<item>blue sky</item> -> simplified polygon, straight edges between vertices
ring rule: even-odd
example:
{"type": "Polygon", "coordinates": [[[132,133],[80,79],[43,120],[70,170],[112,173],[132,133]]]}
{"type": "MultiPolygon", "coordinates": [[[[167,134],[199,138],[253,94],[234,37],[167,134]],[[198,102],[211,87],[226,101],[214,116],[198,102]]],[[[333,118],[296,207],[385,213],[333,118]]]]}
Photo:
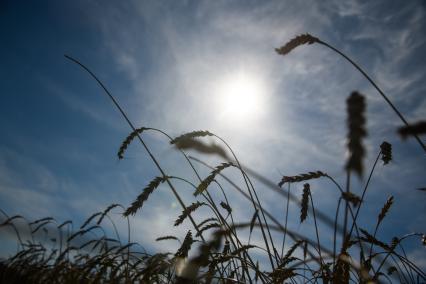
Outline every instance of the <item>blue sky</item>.
{"type": "MultiPolygon", "coordinates": [[[[426,186],[426,161],[424,152],[412,138],[404,142],[395,133],[401,122],[379,95],[353,67],[321,45],[301,46],[285,57],[278,56],[273,50],[296,35],[308,32],[344,51],[366,70],[407,118],[412,122],[426,118],[426,54],[426,7],[423,1],[157,1],[1,1],[0,6],[0,79],[0,132],[0,207],[10,215],[21,214],[31,219],[52,216],[61,221],[72,219],[79,225],[87,216],[114,203],[129,205],[148,182],[159,174],[141,147],[132,145],[121,162],[115,154],[130,130],[122,118],[94,81],[82,69],[66,60],[63,55],[68,54],[80,60],[94,71],[121,103],[136,126],[158,127],[173,136],[194,130],[209,129],[230,143],[243,163],[278,183],[283,175],[294,175],[314,170],[322,170],[344,183],[346,97],[356,89],[367,96],[367,128],[365,170],[370,169],[383,139],[392,143],[394,160],[389,166],[379,166],[372,182],[361,218],[367,229],[372,229],[375,217],[389,195],[395,195],[394,207],[380,234],[385,239],[411,232],[425,232],[425,194],[414,189],[426,186]],[[255,90],[254,108],[241,114],[227,103],[235,81],[241,81],[255,90]]],[[[156,237],[166,234],[184,235],[189,226],[171,227],[180,210],[167,187],[161,187],[152,197],[142,212],[132,219],[133,238],[151,250],[172,249],[174,245],[153,243],[156,237]]],[[[181,158],[162,136],[152,133],[143,136],[169,174],[186,176],[195,180],[181,158]]],[[[317,208],[333,216],[335,208],[335,189],[326,181],[314,181],[311,185],[317,208]]],[[[285,202],[258,184],[263,204],[278,216],[282,216],[285,202]]],[[[233,206],[241,220],[248,221],[253,212],[238,194],[229,192],[233,206]]],[[[298,208],[293,206],[291,224],[296,231],[309,233],[309,225],[298,226],[298,208]]],[[[193,201],[189,187],[178,184],[188,204],[193,201]]],[[[426,267],[424,254],[413,248],[411,253],[426,267]]],[[[117,211],[112,215],[122,229],[125,225],[117,211]]],[[[354,178],[354,191],[358,193],[363,182],[354,178]]],[[[204,157],[214,165],[220,162],[220,158],[204,157]]],[[[297,195],[301,192],[302,183],[293,187],[297,195]]],[[[201,173],[206,176],[209,171],[200,166],[201,173]]]]}

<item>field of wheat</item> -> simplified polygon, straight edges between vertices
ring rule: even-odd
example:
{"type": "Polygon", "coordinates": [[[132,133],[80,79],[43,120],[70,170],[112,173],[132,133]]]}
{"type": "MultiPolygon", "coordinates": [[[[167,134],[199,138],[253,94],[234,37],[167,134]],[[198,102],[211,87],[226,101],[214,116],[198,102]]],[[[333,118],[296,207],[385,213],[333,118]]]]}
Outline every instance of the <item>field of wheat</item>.
{"type": "MultiPolygon", "coordinates": [[[[16,241],[16,253],[0,262],[0,283],[7,283],[322,283],[426,283],[426,273],[406,253],[404,247],[409,244],[424,250],[426,236],[420,232],[393,237],[390,242],[378,237],[382,223],[386,221],[395,201],[393,196],[389,196],[381,208],[374,208],[378,215],[370,217],[376,222],[373,230],[367,230],[359,214],[366,205],[367,192],[376,190],[369,184],[377,168],[393,163],[392,145],[385,141],[376,147],[376,158],[373,165],[364,165],[365,152],[364,139],[368,132],[366,124],[366,102],[363,94],[357,91],[348,94],[346,102],[347,120],[342,122],[347,128],[347,159],[341,163],[346,172],[345,183],[341,184],[324,169],[311,170],[295,175],[284,175],[281,180],[271,180],[260,174],[249,165],[243,165],[229,144],[217,134],[206,130],[189,132],[174,138],[162,130],[145,126],[139,128],[133,124],[111,93],[92,71],[78,60],[66,54],[66,59],[78,65],[96,81],[121,114],[132,132],[124,139],[117,153],[118,159],[124,158],[130,145],[140,143],[159,175],[151,180],[131,204],[112,204],[103,211],[93,213],[81,226],[69,221],[59,223],[52,217],[33,220],[21,215],[10,216],[2,210],[1,233],[13,234],[16,241]],[[144,215],[144,208],[159,186],[168,187],[181,210],[181,215],[175,217],[174,228],[188,223],[191,228],[183,239],[175,237],[173,226],[157,238],[156,242],[176,242],[176,252],[147,253],[141,244],[131,242],[130,221],[136,214],[144,215]],[[144,137],[154,132],[162,136],[170,146],[181,154],[182,163],[190,167],[198,183],[184,176],[175,176],[163,168],[159,159],[145,142],[144,137]],[[333,188],[337,195],[322,194],[322,198],[337,198],[331,213],[317,206],[313,194],[316,180],[324,180],[333,188]],[[271,191],[282,204],[282,215],[273,214],[268,205],[261,202],[259,195],[266,190],[271,191]],[[237,193],[253,214],[244,219],[238,216],[229,192],[237,193]],[[193,201],[186,201],[176,184],[185,183],[193,189],[193,201]],[[128,230],[124,232],[117,230],[115,222],[110,216],[112,212],[119,213],[128,230]],[[214,155],[223,162],[211,165],[204,157],[214,155]],[[113,226],[114,235],[110,235],[102,228],[106,221],[113,226]],[[300,226],[311,226],[312,234],[299,234],[300,226]],[[200,175],[200,166],[211,172],[206,176],[200,175]],[[297,219],[299,227],[292,227],[288,219],[297,219]],[[354,179],[361,181],[361,189],[354,186],[354,179]],[[200,156],[188,155],[188,150],[200,156]],[[294,207],[300,213],[294,216],[294,207]]],[[[409,124],[401,113],[362,68],[340,50],[312,35],[303,33],[275,50],[279,56],[291,56],[291,51],[304,45],[322,45],[349,61],[373,86],[401,120],[401,127],[395,130],[404,138],[417,140],[419,152],[426,153],[426,148],[420,137],[425,134],[425,121],[409,124]]]]}

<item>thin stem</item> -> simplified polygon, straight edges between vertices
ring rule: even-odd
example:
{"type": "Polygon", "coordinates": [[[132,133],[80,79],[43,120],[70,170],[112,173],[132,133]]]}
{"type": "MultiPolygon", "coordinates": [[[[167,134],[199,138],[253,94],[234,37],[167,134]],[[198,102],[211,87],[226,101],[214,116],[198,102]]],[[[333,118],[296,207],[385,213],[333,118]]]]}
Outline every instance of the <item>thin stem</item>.
{"type": "Polygon", "coordinates": [[[318,228],[315,211],[314,204],[311,192],[310,193],[310,189],[309,192],[311,203],[314,220],[315,229],[317,241],[318,248],[320,261],[322,267],[323,263],[321,249],[319,235],[318,228]]]}
{"type": "MultiPolygon", "coordinates": [[[[404,247],[402,246],[400,242],[397,244],[400,246],[401,250],[403,253],[405,258],[408,259],[408,258],[405,251],[404,247]]],[[[413,269],[410,267],[409,273],[412,277],[414,280],[414,276],[412,272],[413,269]]]]}
{"type": "MultiPolygon", "coordinates": [[[[265,227],[266,225],[266,230],[268,233],[269,237],[272,247],[277,264],[279,263],[278,261],[279,257],[278,253],[274,245],[273,239],[270,232],[268,223],[263,212],[263,207],[261,204],[253,185],[251,181],[247,175],[244,171],[242,171],[243,175],[245,175],[253,191],[255,197],[257,201],[257,204],[259,204],[260,211],[262,215],[264,221],[265,227]]],[[[260,222],[260,217],[258,214],[258,219],[260,222]]]]}
{"type": "MultiPolygon", "coordinates": [[[[398,270],[396,271],[398,274],[399,279],[402,284],[403,282],[401,278],[401,274],[404,279],[405,283],[408,283],[409,282],[404,272],[403,272],[401,267],[398,262],[392,254],[391,257],[395,264],[398,268],[398,270]]],[[[407,270],[404,263],[402,261],[401,263],[404,267],[407,270]]]]}
{"type": "MultiPolygon", "coordinates": [[[[287,230],[288,220],[289,203],[290,199],[290,183],[288,183],[288,193],[287,197],[286,212],[285,223],[284,227],[286,231],[287,230]]],[[[286,232],[284,232],[283,240],[282,244],[281,257],[283,257],[285,244],[286,238],[286,232]]]]}
{"type": "Polygon", "coordinates": [[[352,232],[358,216],[359,212],[364,200],[366,192],[372,177],[374,171],[381,154],[381,150],[378,154],[371,170],[367,181],[362,194],[361,196],[361,200],[356,212],[355,215],[353,223],[349,233],[349,237],[351,237],[352,232]]]}
{"type": "MultiPolygon", "coordinates": [[[[331,45],[325,42],[318,39],[318,43],[323,45],[331,49],[343,57],[353,65],[373,86],[385,100],[392,109],[406,126],[410,126],[406,120],[400,112],[389,99],[384,93],[376,84],[366,73],[359,65],[352,60],[346,55],[331,45]]],[[[413,135],[417,141],[424,151],[426,154],[426,146],[421,140],[418,135],[414,134],[413,135]]]]}
{"type": "MultiPolygon", "coordinates": [[[[266,227],[267,231],[268,231],[272,246],[274,251],[276,251],[273,243],[272,240],[266,219],[264,215],[262,206],[261,206],[255,190],[243,169],[239,161],[234,152],[227,142],[223,139],[217,135],[213,135],[225,144],[226,146],[230,151],[236,162],[238,167],[242,174],[250,196],[250,198],[253,204],[253,207],[256,208],[255,203],[253,196],[253,195],[250,189],[249,182],[250,182],[251,187],[256,198],[257,202],[259,205],[259,209],[263,217],[266,227]]],[[[266,247],[268,251],[268,254],[272,269],[276,269],[275,268],[271,255],[272,255],[269,245],[263,226],[260,226],[261,231],[266,247]]],[[[259,222],[261,223],[261,220],[259,214],[257,217],[259,222]]]]}
{"type": "MultiPolygon", "coordinates": [[[[347,231],[348,214],[349,208],[349,203],[346,199],[345,202],[345,206],[344,223],[343,228],[342,243],[342,247],[344,244],[346,239],[347,231]]],[[[350,191],[350,177],[351,175],[349,169],[347,172],[346,189],[346,193],[349,193],[350,191]]]]}
{"type": "Polygon", "coordinates": [[[335,265],[336,261],[336,254],[337,236],[337,230],[338,216],[341,202],[342,198],[343,197],[340,197],[338,202],[335,217],[335,221],[334,232],[333,237],[334,235],[333,242],[333,266],[335,265]]]}

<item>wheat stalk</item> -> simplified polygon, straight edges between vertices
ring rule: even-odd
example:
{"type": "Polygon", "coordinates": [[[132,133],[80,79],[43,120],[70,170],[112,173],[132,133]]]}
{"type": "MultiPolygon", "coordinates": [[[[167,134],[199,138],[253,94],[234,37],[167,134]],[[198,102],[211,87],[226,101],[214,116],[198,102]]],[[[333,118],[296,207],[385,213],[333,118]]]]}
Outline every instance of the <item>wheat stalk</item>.
{"type": "Polygon", "coordinates": [[[198,186],[195,192],[194,191],[194,196],[197,196],[205,191],[210,184],[215,179],[216,175],[220,173],[224,169],[235,165],[231,162],[226,162],[228,163],[223,163],[215,168],[211,173],[211,174],[204,179],[198,186]]]}
{"type": "Polygon", "coordinates": [[[426,121],[418,121],[418,122],[401,127],[398,130],[399,135],[404,139],[405,139],[409,136],[415,136],[422,135],[426,134],[426,121]]]}
{"type": "Polygon", "coordinates": [[[198,202],[193,203],[184,210],[183,209],[182,213],[175,222],[173,226],[177,226],[181,224],[189,215],[200,207],[204,205],[206,205],[206,203],[197,201],[198,202]]]}
{"type": "Polygon", "coordinates": [[[353,193],[351,192],[342,192],[342,197],[345,201],[350,202],[352,203],[354,207],[357,207],[361,202],[361,198],[353,193]]]}
{"type": "Polygon", "coordinates": [[[295,37],[288,42],[284,45],[279,48],[274,49],[278,54],[282,55],[286,55],[287,54],[300,45],[309,44],[309,45],[319,41],[319,39],[307,33],[305,34],[299,35],[295,37]]]}
{"type": "Polygon", "coordinates": [[[221,207],[225,209],[228,213],[229,214],[233,213],[232,212],[232,208],[226,203],[222,201],[223,202],[220,202],[221,207]]]}
{"type": "Polygon", "coordinates": [[[155,241],[171,240],[180,240],[176,237],[171,235],[166,235],[168,236],[164,236],[156,238],[155,241]]]}
{"type": "Polygon", "coordinates": [[[380,145],[382,157],[382,161],[383,161],[385,165],[389,163],[392,159],[392,145],[389,143],[385,141],[380,145]]]}
{"type": "Polygon", "coordinates": [[[184,134],[175,138],[170,141],[170,144],[175,144],[181,141],[192,139],[199,137],[211,136],[215,136],[212,133],[206,130],[204,131],[200,130],[198,131],[194,131],[187,133],[184,134]]]}
{"type": "Polygon", "coordinates": [[[387,200],[383,207],[382,208],[378,216],[378,224],[380,224],[383,220],[389,211],[392,205],[393,205],[394,197],[392,196],[390,196],[387,200]]]}
{"type": "Polygon", "coordinates": [[[301,208],[300,219],[300,223],[302,223],[307,217],[308,213],[308,209],[309,205],[308,206],[309,201],[310,189],[310,185],[307,183],[304,184],[304,185],[302,197],[301,202],[301,208]]]}
{"type": "Polygon", "coordinates": [[[196,235],[198,238],[201,234],[203,232],[210,229],[215,228],[219,228],[222,226],[218,223],[211,223],[199,229],[199,233],[198,231],[196,235]]]}
{"type": "Polygon", "coordinates": [[[346,169],[349,171],[354,170],[361,178],[363,174],[363,165],[362,160],[365,154],[364,147],[362,143],[362,139],[367,135],[367,131],[365,130],[365,126],[366,120],[364,115],[365,109],[365,101],[364,96],[356,92],[352,92],[347,101],[347,111],[348,115],[347,122],[349,131],[348,134],[348,145],[349,157],[346,164],[346,169]]]}
{"type": "Polygon", "coordinates": [[[108,213],[110,211],[116,207],[121,206],[118,204],[112,204],[106,208],[101,215],[97,222],[97,225],[101,224],[104,218],[108,213]]]}
{"type": "Polygon", "coordinates": [[[126,210],[123,214],[125,216],[134,215],[143,205],[143,204],[153,192],[161,183],[165,182],[168,178],[169,177],[165,176],[163,177],[157,177],[152,180],[147,187],[145,187],[142,191],[142,192],[132,204],[126,210]]]}
{"type": "Polygon", "coordinates": [[[122,143],[117,154],[117,155],[119,159],[123,159],[124,155],[123,157],[125,151],[133,140],[144,131],[149,129],[150,128],[142,127],[134,130],[130,133],[122,143]]]}
{"type": "Polygon", "coordinates": [[[327,174],[321,171],[317,171],[313,172],[310,172],[294,176],[283,176],[281,181],[278,184],[278,186],[282,187],[285,183],[292,183],[310,180],[328,176],[327,174]]]}
{"type": "Polygon", "coordinates": [[[183,138],[178,140],[173,143],[178,149],[183,150],[192,149],[204,154],[216,154],[226,159],[227,159],[227,153],[222,147],[215,143],[206,144],[200,141],[196,140],[192,138],[183,138]]]}

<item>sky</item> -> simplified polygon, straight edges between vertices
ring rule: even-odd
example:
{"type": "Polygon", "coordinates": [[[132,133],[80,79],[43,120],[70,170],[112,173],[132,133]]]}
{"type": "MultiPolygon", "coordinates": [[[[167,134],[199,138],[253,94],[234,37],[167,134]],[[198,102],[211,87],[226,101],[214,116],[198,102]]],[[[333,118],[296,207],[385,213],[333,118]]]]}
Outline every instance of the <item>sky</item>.
{"type": "MultiPolygon", "coordinates": [[[[220,136],[229,143],[243,164],[277,183],[283,175],[294,175],[317,170],[324,171],[341,183],[345,183],[346,139],[346,99],[355,89],[366,96],[367,126],[365,173],[369,172],[384,140],[393,144],[393,161],[388,165],[379,164],[373,177],[361,215],[363,227],[372,230],[381,207],[391,194],[396,202],[378,234],[386,240],[412,232],[425,232],[425,194],[415,189],[426,186],[426,156],[414,138],[402,141],[395,131],[402,123],[376,91],[350,64],[327,48],[317,44],[301,46],[283,58],[273,50],[297,35],[308,32],[343,51],[362,66],[409,121],[414,122],[426,118],[426,54],[426,5],[424,1],[90,1],[0,1],[0,97],[0,208],[10,215],[20,214],[31,220],[51,215],[60,222],[70,219],[79,225],[89,216],[113,203],[129,206],[143,188],[159,173],[143,148],[135,143],[130,146],[123,160],[117,159],[117,152],[122,142],[130,132],[130,128],[93,79],[82,69],[65,58],[64,54],[74,57],[90,68],[115,96],[135,126],[156,127],[174,137],[193,130],[208,130],[220,136]]],[[[175,229],[173,224],[181,210],[167,187],[162,185],[150,198],[144,209],[131,219],[133,240],[138,241],[149,251],[174,250],[176,243],[156,243],[154,238],[172,234],[182,238],[190,227],[189,223],[175,229]]],[[[196,180],[185,161],[163,135],[148,131],[143,137],[168,174],[196,180]]],[[[317,209],[331,216],[335,214],[337,190],[327,180],[317,180],[310,183],[317,209]]],[[[285,200],[255,181],[263,205],[283,220],[285,200]]],[[[228,197],[240,221],[249,221],[254,211],[239,194],[229,189],[228,197]]],[[[312,219],[299,226],[299,207],[291,205],[289,222],[294,231],[312,235],[312,219]]],[[[419,242],[407,244],[409,254],[426,268],[426,259],[419,242]]],[[[126,223],[117,208],[110,214],[124,236],[126,223]]],[[[175,182],[187,204],[194,202],[189,186],[175,182]]],[[[191,153],[214,166],[224,161],[219,157],[191,153]]],[[[353,177],[353,191],[359,195],[367,179],[353,177]]],[[[301,194],[302,184],[295,184],[291,188],[297,196],[301,194]]],[[[210,169],[196,165],[203,177],[208,175],[210,169]]],[[[237,172],[230,170],[225,173],[241,182],[237,172]]],[[[8,252],[8,247],[2,246],[2,253],[8,252]]],[[[330,229],[322,226],[325,235],[330,229]]]]}

